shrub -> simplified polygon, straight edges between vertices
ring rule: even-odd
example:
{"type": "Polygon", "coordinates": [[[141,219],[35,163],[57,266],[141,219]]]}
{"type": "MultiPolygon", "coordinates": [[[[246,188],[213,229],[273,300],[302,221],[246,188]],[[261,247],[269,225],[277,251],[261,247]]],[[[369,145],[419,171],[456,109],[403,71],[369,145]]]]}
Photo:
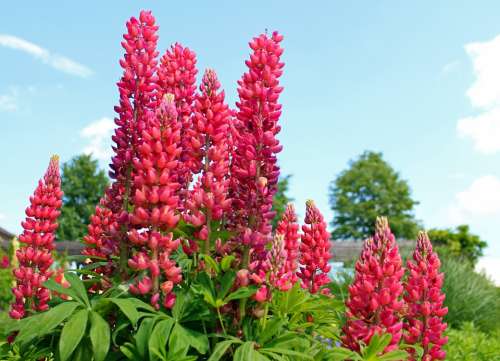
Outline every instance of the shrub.
{"type": "Polygon", "coordinates": [[[448,344],[445,348],[447,352],[447,361],[489,361],[500,360],[500,331],[497,330],[490,334],[484,333],[472,323],[464,323],[460,329],[451,329],[447,334],[449,338],[448,344]]]}
{"type": "Polygon", "coordinates": [[[465,322],[472,322],[482,331],[487,332],[496,328],[500,322],[500,297],[498,297],[498,290],[490,279],[483,274],[476,273],[469,263],[455,258],[443,258],[442,270],[445,274],[443,290],[446,295],[445,304],[448,308],[448,313],[445,319],[452,328],[459,328],[465,322]]]}

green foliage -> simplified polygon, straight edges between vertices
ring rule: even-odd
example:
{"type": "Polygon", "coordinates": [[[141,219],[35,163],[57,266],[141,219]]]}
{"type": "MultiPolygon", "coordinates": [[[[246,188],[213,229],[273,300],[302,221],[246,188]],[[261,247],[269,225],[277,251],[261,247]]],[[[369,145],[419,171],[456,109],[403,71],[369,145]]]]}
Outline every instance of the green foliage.
{"type": "Polygon", "coordinates": [[[468,225],[459,225],[455,230],[449,229],[432,229],[428,231],[428,234],[430,239],[436,247],[437,251],[442,255],[447,256],[452,256],[464,258],[471,262],[472,264],[476,264],[479,257],[483,255],[483,250],[487,245],[486,241],[481,240],[479,236],[471,233],[468,225]]]}
{"type": "Polygon", "coordinates": [[[497,328],[500,323],[500,299],[498,290],[490,279],[483,274],[476,273],[470,264],[455,258],[450,257],[442,260],[441,270],[445,275],[443,291],[446,295],[445,304],[448,308],[448,313],[445,319],[451,327],[458,328],[465,322],[472,322],[481,330],[487,332],[497,328]]]}
{"type": "Polygon", "coordinates": [[[62,189],[64,193],[62,212],[58,222],[60,223],[57,231],[57,236],[58,240],[77,240],[85,235],[90,216],[93,214],[96,205],[103,194],[108,184],[108,179],[104,171],[98,169],[98,164],[97,160],[92,159],[91,155],[78,155],[68,162],[64,163],[62,167],[62,189]]]}
{"type": "Polygon", "coordinates": [[[292,176],[291,175],[287,175],[278,181],[277,188],[278,188],[276,193],[274,196],[272,209],[276,214],[272,221],[272,225],[274,230],[276,227],[278,222],[281,218],[286,209],[287,203],[293,202],[293,198],[289,197],[288,193],[289,191],[289,183],[292,176]]]}
{"type": "MultiPolygon", "coordinates": [[[[12,270],[10,267],[4,269],[0,268],[0,310],[7,310],[10,304],[13,299],[13,296],[11,290],[13,283],[13,279],[12,270]]],[[[3,256],[0,252],[0,260],[3,256]]]]}
{"type": "Polygon", "coordinates": [[[446,360],[451,361],[491,361],[500,360],[500,331],[498,329],[490,334],[482,332],[471,323],[465,323],[460,330],[452,329],[447,334],[449,338],[448,343],[445,347],[447,354],[446,360]]]}
{"type": "Polygon", "coordinates": [[[331,183],[329,191],[330,204],[335,216],[331,224],[333,228],[332,237],[336,239],[363,239],[373,234],[376,216],[385,216],[389,218],[392,231],[397,238],[412,239],[417,235],[418,225],[413,214],[413,208],[418,203],[411,198],[410,189],[407,181],[401,179],[399,174],[383,159],[381,153],[366,151],[356,160],[350,162],[349,169],[345,170],[331,183]]]}

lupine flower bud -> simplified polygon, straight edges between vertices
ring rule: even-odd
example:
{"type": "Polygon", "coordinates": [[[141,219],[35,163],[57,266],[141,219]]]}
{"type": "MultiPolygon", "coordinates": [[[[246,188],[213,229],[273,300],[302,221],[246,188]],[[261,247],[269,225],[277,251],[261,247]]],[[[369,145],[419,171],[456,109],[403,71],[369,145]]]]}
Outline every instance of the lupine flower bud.
{"type": "Polygon", "coordinates": [[[229,131],[230,113],[224,101],[224,91],[220,91],[220,84],[214,71],[209,69],[205,72],[200,89],[200,94],[196,96],[194,107],[193,127],[188,132],[190,139],[199,139],[197,149],[192,148],[191,159],[197,162],[202,170],[202,176],[194,186],[185,205],[187,212],[185,216],[186,221],[197,226],[205,225],[199,238],[205,240],[205,253],[209,253],[209,242],[213,221],[220,221],[231,205],[231,201],[227,196],[229,181],[229,166],[230,146],[229,131]]]}
{"type": "MultiPolygon", "coordinates": [[[[431,243],[426,233],[422,232],[418,235],[416,248],[413,254],[413,260],[408,260],[407,265],[409,272],[408,278],[404,286],[405,290],[404,299],[407,305],[407,310],[404,325],[404,339],[406,344],[422,346],[424,352],[422,360],[445,360],[446,354],[442,348],[447,342],[447,337],[443,336],[447,326],[443,319],[447,312],[447,308],[443,306],[445,296],[441,291],[444,275],[439,273],[440,263],[437,253],[433,252],[431,243]]],[[[410,361],[416,360],[413,350],[410,348],[410,361]]]]}
{"type": "MultiPolygon", "coordinates": [[[[149,276],[144,277],[130,289],[142,295],[151,294],[151,303],[158,309],[160,298],[160,283],[162,283],[162,297],[167,297],[172,290],[173,285],[181,282],[180,270],[170,258],[170,254],[179,247],[181,241],[173,238],[171,230],[176,227],[179,217],[177,211],[179,199],[177,192],[179,185],[176,170],[181,150],[179,146],[180,142],[180,124],[178,120],[173,95],[166,93],[154,116],[150,116],[142,132],[141,141],[137,147],[139,156],[133,162],[135,175],[133,181],[135,192],[132,198],[134,209],[130,217],[130,221],[136,228],[129,231],[129,240],[132,247],[132,256],[128,262],[129,267],[136,272],[148,272],[149,276]],[[165,285],[164,281],[171,281],[172,287],[165,285]]],[[[174,302],[169,297],[169,303],[174,302]]]]}
{"type": "Polygon", "coordinates": [[[355,278],[353,283],[349,288],[349,297],[346,303],[347,309],[347,322],[343,329],[345,334],[342,338],[344,345],[352,350],[360,351],[360,342],[368,344],[375,333],[380,334],[389,333],[392,337],[390,343],[386,348],[385,352],[396,349],[402,334],[402,323],[399,317],[399,313],[402,308],[403,303],[400,299],[403,289],[401,281],[404,272],[395,237],[391,232],[386,218],[378,218],[376,222],[376,231],[374,237],[366,240],[360,257],[355,266],[355,278]]]}
{"type": "Polygon", "coordinates": [[[279,95],[283,89],[279,84],[278,80],[282,74],[284,63],[279,60],[284,50],[279,46],[283,36],[275,32],[270,37],[264,34],[253,39],[249,45],[253,51],[246,63],[248,70],[238,82],[239,100],[236,104],[238,108],[237,117],[237,123],[234,128],[234,146],[233,161],[231,165],[231,193],[233,200],[235,212],[232,216],[231,222],[234,229],[239,232],[239,243],[250,246],[254,258],[264,262],[266,258],[265,244],[271,240],[271,226],[270,222],[274,216],[272,209],[272,199],[277,190],[279,169],[277,165],[276,154],[282,150],[276,136],[280,130],[278,123],[281,112],[281,106],[278,102],[279,95]]]}
{"type": "Polygon", "coordinates": [[[326,228],[326,224],[322,215],[312,200],[306,202],[306,216],[304,220],[306,224],[302,226],[303,233],[301,238],[300,251],[300,269],[297,276],[301,279],[302,287],[313,293],[317,292],[325,285],[330,282],[328,275],[330,268],[328,263],[330,258],[330,235],[326,228]]]}
{"type": "Polygon", "coordinates": [[[297,274],[298,266],[299,244],[299,235],[298,233],[299,227],[293,204],[288,204],[282,218],[278,223],[276,231],[276,234],[281,234],[284,238],[284,249],[286,256],[282,269],[278,273],[278,279],[281,279],[280,283],[282,284],[281,289],[285,290],[292,287],[298,280],[297,274]]]}
{"type": "Polygon", "coordinates": [[[48,309],[48,301],[51,293],[41,285],[51,276],[50,266],[54,263],[50,252],[54,249],[55,232],[58,226],[57,221],[62,203],[61,181],[59,171],[59,156],[53,156],[43,179],[39,182],[34,194],[30,199],[30,205],[26,210],[27,217],[22,224],[24,231],[19,237],[19,241],[23,244],[16,252],[18,267],[13,272],[16,279],[16,284],[13,290],[15,301],[11,306],[10,316],[17,319],[25,317],[29,313],[48,309]]]}

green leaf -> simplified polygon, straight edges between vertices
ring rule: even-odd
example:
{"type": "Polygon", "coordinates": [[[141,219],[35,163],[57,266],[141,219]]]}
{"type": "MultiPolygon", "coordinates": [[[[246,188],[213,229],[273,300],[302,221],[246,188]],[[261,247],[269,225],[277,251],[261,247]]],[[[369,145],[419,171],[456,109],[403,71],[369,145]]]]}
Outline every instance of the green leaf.
{"type": "Polygon", "coordinates": [[[363,348],[361,353],[364,357],[369,359],[370,358],[375,356],[383,352],[383,351],[389,344],[391,340],[392,336],[389,334],[385,334],[381,336],[377,334],[374,334],[370,341],[370,343],[367,347],[363,348]]]}
{"type": "Polygon", "coordinates": [[[139,313],[137,310],[135,301],[132,301],[132,297],[131,299],[109,298],[108,300],[112,302],[119,307],[119,308],[130,321],[135,326],[139,318],[139,313]]]}
{"type": "Polygon", "coordinates": [[[257,287],[253,286],[248,286],[250,287],[242,287],[230,294],[224,299],[225,303],[227,303],[233,300],[241,299],[244,298],[248,298],[255,294],[257,290],[257,287]]]}
{"type": "Polygon", "coordinates": [[[158,355],[165,359],[167,358],[166,351],[166,345],[170,335],[171,330],[174,324],[174,320],[170,319],[164,319],[156,324],[152,332],[148,343],[150,355],[150,360],[153,361],[155,360],[153,355],[158,355]]]}
{"type": "Polygon", "coordinates": [[[82,281],[75,273],[69,272],[65,272],[64,274],[65,278],[71,285],[71,287],[75,292],[78,298],[83,302],[90,308],[90,303],[88,298],[86,289],[82,281]]]}
{"type": "Polygon", "coordinates": [[[260,350],[263,352],[270,352],[278,354],[292,356],[296,356],[302,359],[309,360],[313,360],[313,357],[312,357],[307,354],[296,351],[283,348],[282,348],[267,347],[260,350]]]}
{"type": "Polygon", "coordinates": [[[226,340],[220,342],[216,344],[208,361],[219,361],[233,343],[236,343],[232,340],[226,340]]]}
{"type": "Polygon", "coordinates": [[[391,361],[406,360],[408,357],[408,353],[404,351],[400,350],[395,350],[378,357],[379,361],[391,361]]]}
{"type": "Polygon", "coordinates": [[[103,361],[105,358],[108,352],[110,344],[110,328],[108,324],[97,312],[91,311],[90,316],[91,325],[90,332],[90,337],[92,345],[94,357],[95,361],[103,361]]]}
{"type": "Polygon", "coordinates": [[[60,304],[46,312],[27,318],[22,327],[15,341],[17,343],[27,343],[36,337],[41,337],[50,332],[59,325],[73,313],[77,307],[82,306],[78,303],[73,301],[68,301],[60,304]]]}
{"type": "Polygon", "coordinates": [[[59,342],[59,352],[61,361],[65,361],[69,359],[69,358],[80,342],[83,337],[85,333],[88,319],[88,310],[84,309],[75,313],[68,321],[63,328],[61,334],[59,342]]]}
{"type": "Polygon", "coordinates": [[[266,327],[262,330],[258,338],[259,344],[264,345],[269,340],[273,337],[277,336],[279,333],[278,331],[284,326],[286,322],[283,319],[275,317],[270,320],[270,321],[266,323],[266,327]]]}
{"type": "Polygon", "coordinates": [[[157,318],[147,318],[142,321],[136,334],[134,338],[135,338],[136,348],[141,360],[146,360],[148,355],[148,345],[151,334],[157,318]]]}
{"type": "Polygon", "coordinates": [[[256,343],[249,341],[245,342],[241,345],[241,346],[236,349],[234,356],[233,361],[247,361],[252,360],[252,361],[256,360],[255,355],[256,353],[254,348],[256,343]]]}
{"type": "Polygon", "coordinates": [[[231,271],[226,272],[222,278],[220,282],[221,283],[220,288],[218,291],[217,296],[218,299],[224,299],[229,291],[233,285],[236,278],[236,274],[233,270],[229,270],[231,271]]]}
{"type": "Polygon", "coordinates": [[[221,270],[220,271],[220,267],[214,259],[209,255],[205,254],[201,254],[200,257],[214,270],[216,274],[219,274],[221,270]]]}
{"type": "Polygon", "coordinates": [[[54,279],[50,279],[43,283],[44,287],[52,291],[65,295],[70,296],[73,300],[78,301],[82,303],[84,303],[77,295],[73,288],[66,288],[61,285],[53,280],[54,279]]]}
{"type": "Polygon", "coordinates": [[[328,360],[331,361],[335,361],[356,360],[360,360],[359,354],[348,349],[340,347],[336,348],[332,349],[334,350],[329,350],[328,355],[329,356],[328,360]]]}
{"type": "Polygon", "coordinates": [[[226,255],[222,260],[220,264],[223,271],[225,272],[230,268],[232,263],[235,259],[235,256],[233,255],[226,255]]]}

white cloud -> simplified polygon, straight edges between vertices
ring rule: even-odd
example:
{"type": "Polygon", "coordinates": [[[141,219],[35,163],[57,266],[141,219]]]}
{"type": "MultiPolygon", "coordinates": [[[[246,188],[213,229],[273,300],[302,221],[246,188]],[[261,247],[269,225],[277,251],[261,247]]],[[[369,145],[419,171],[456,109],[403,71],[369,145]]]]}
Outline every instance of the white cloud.
{"type": "Polygon", "coordinates": [[[5,214],[1,213],[0,214],[0,220],[4,220],[6,218],[5,214]]]}
{"type": "Polygon", "coordinates": [[[480,111],[479,114],[461,119],[457,122],[457,131],[460,137],[469,138],[473,141],[475,149],[480,152],[486,154],[492,154],[500,151],[500,65],[500,35],[489,41],[469,43],[465,46],[465,50],[471,59],[473,66],[475,77],[475,81],[467,91],[467,95],[472,105],[480,111]]]}
{"type": "Polygon", "coordinates": [[[13,112],[17,110],[18,108],[18,93],[14,91],[12,89],[8,92],[4,94],[0,94],[0,111],[13,112]]]}
{"type": "Polygon", "coordinates": [[[457,124],[457,131],[459,136],[463,138],[471,138],[474,144],[474,148],[479,152],[485,154],[492,154],[500,151],[500,105],[491,109],[485,111],[475,116],[460,119],[457,124]]]}
{"type": "Polygon", "coordinates": [[[111,145],[111,137],[115,124],[113,120],[107,117],[103,117],[89,124],[89,125],[82,129],[80,134],[82,138],[87,139],[89,142],[82,151],[87,154],[91,154],[99,160],[107,160],[112,156],[111,145]]]}
{"type": "Polygon", "coordinates": [[[463,223],[470,223],[471,219],[478,217],[487,217],[491,216],[492,218],[500,216],[500,179],[491,175],[487,175],[476,179],[467,189],[456,194],[454,201],[448,209],[448,220],[455,225],[463,223]]]}
{"type": "Polygon", "coordinates": [[[7,47],[16,50],[22,51],[47,64],[60,71],[70,74],[85,78],[93,74],[92,70],[84,65],[81,64],[66,57],[53,53],[48,50],[28,41],[18,37],[6,34],[0,34],[0,46],[7,47]]]}

